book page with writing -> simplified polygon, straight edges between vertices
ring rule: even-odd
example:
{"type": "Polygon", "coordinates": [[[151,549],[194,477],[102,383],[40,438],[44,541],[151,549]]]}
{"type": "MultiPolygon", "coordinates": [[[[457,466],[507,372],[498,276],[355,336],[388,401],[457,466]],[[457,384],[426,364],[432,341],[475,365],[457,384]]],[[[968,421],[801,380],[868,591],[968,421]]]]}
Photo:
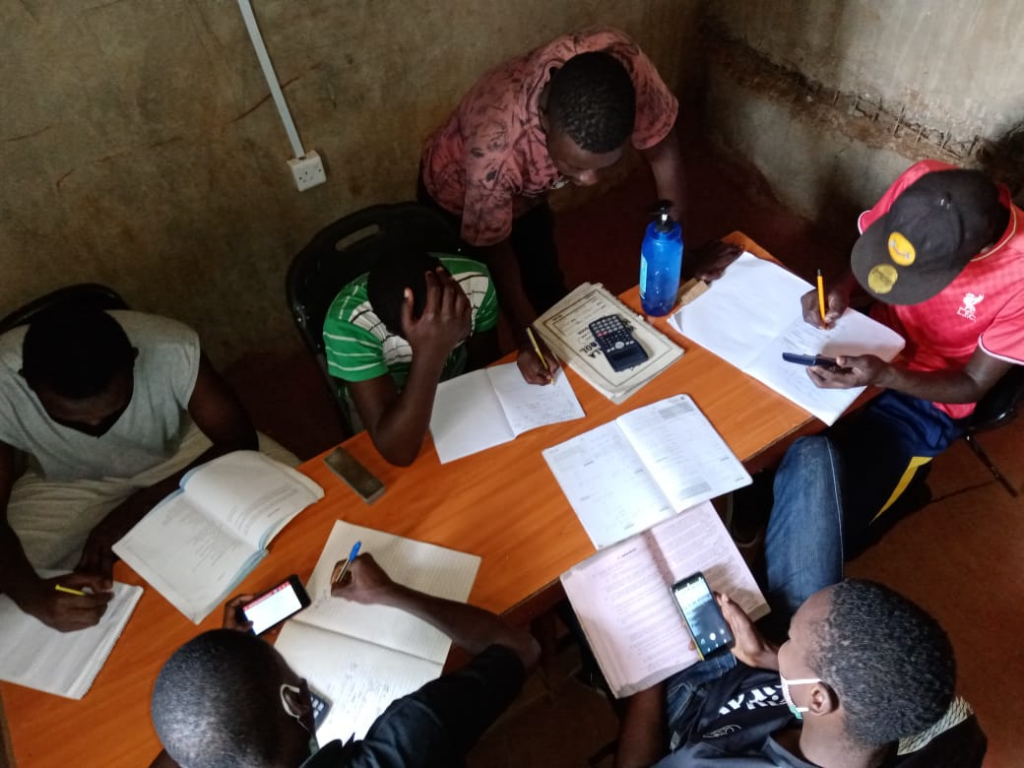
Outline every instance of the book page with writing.
{"type": "Polygon", "coordinates": [[[535,385],[526,382],[515,363],[489,367],[485,370],[513,433],[517,436],[527,431],[552,424],[583,418],[585,414],[566,375],[560,371],[550,385],[535,385]]]}
{"type": "Polygon", "coordinates": [[[543,451],[542,454],[595,547],[600,548],[628,537],[671,515],[675,510],[646,469],[624,434],[615,422],[611,422],[543,451]]]}
{"type": "Polygon", "coordinates": [[[746,252],[726,269],[722,277],[712,283],[707,291],[681,308],[670,317],[669,324],[685,336],[737,367],[744,369],[766,346],[789,326],[793,318],[801,314],[800,297],[813,286],[779,265],[746,252]]]}
{"type": "Polygon", "coordinates": [[[751,478],[735,455],[688,395],[678,395],[629,412],[619,417],[616,421],[649,472],[676,511],[750,484],[751,478]]]}
{"type": "Polygon", "coordinates": [[[347,558],[354,543],[361,540],[361,553],[370,553],[395,582],[440,597],[461,602],[467,601],[480,564],[480,557],[340,521],[335,523],[321,556],[306,586],[313,604],[293,620],[361,639],[437,663],[443,663],[450,648],[450,638],[425,622],[399,609],[376,605],[363,605],[330,595],[331,579],[336,562],[347,558]]]}
{"type": "Polygon", "coordinates": [[[809,377],[805,366],[789,363],[782,359],[782,352],[794,352],[800,354],[821,354],[829,356],[873,354],[889,362],[904,348],[905,340],[898,333],[858,311],[847,309],[831,330],[824,330],[806,323],[802,317],[795,318],[784,332],[767,344],[761,353],[749,365],[745,371],[829,425],[833,424],[866,388],[862,387],[847,389],[824,389],[817,387],[809,377]]]}
{"type": "Polygon", "coordinates": [[[512,429],[485,370],[478,370],[438,383],[430,421],[430,430],[440,463],[446,463],[513,440],[516,435],[512,429]]]}
{"type": "Polygon", "coordinates": [[[305,475],[256,451],[237,451],[217,458],[192,470],[183,477],[180,484],[193,503],[232,530],[255,548],[262,549],[273,536],[301,511],[324,496],[323,489],[305,475]]]}
{"type": "MultiPolygon", "coordinates": [[[[73,699],[81,699],[88,691],[121,634],[143,592],[143,588],[115,582],[113,586],[114,595],[99,623],[86,629],[64,633],[46,626],[36,618],[25,613],[6,595],[0,595],[0,648],[4,649],[0,657],[0,680],[73,699]]],[[[59,575],[55,572],[39,574],[44,576],[59,575]]]]}
{"type": "Polygon", "coordinates": [[[705,502],[652,529],[651,535],[656,543],[659,557],[674,583],[699,571],[703,572],[712,590],[729,595],[754,621],[768,614],[769,608],[751,572],[713,506],[709,502],[705,502]]]}
{"type": "Polygon", "coordinates": [[[362,739],[378,716],[395,700],[414,691],[441,674],[444,664],[428,661],[301,623],[288,621],[280,632],[275,646],[295,672],[306,679],[312,687],[323,692],[332,703],[328,716],[317,730],[318,742],[325,744],[334,739],[346,741],[354,734],[356,739],[362,739]]]}
{"type": "Polygon", "coordinates": [[[181,490],[160,503],[120,540],[113,545],[113,551],[179,610],[195,623],[202,621],[220,601],[265,554],[252,544],[242,540],[195,506],[181,490]]]}

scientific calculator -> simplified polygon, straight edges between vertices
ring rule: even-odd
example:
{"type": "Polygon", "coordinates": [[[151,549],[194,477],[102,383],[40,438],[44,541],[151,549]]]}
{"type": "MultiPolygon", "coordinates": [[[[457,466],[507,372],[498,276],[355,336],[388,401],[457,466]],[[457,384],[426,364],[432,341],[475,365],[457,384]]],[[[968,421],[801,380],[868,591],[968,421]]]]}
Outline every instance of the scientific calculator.
{"type": "Polygon", "coordinates": [[[589,328],[600,348],[606,357],[613,370],[619,372],[635,366],[647,360],[648,354],[635,338],[629,328],[618,315],[607,315],[590,323],[589,328]]]}

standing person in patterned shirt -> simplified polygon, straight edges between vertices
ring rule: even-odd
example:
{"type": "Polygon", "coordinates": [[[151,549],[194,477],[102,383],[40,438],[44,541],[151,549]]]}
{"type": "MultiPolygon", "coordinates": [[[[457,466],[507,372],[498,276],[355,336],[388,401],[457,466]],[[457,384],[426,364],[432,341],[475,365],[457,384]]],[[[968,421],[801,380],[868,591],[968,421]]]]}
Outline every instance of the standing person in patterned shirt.
{"type": "Polygon", "coordinates": [[[678,219],[685,207],[685,182],[675,126],[678,103],[648,58],[624,33],[609,28],[562,36],[489,72],[470,89],[448,121],[427,140],[422,156],[419,189],[420,201],[435,205],[459,221],[463,240],[480,249],[494,276],[504,309],[508,312],[520,344],[519,366],[527,382],[548,384],[556,364],[552,355],[546,355],[550,369],[541,364],[525,335],[525,327],[566,293],[553,235],[553,217],[545,198],[547,191],[570,183],[588,187],[622,157],[627,141],[643,154],[654,172],[658,196],[674,203],[673,215],[678,219]]]}
{"type": "Polygon", "coordinates": [[[497,297],[486,266],[476,261],[456,256],[436,256],[420,251],[399,251],[379,257],[370,272],[356,278],[340,291],[326,314],[323,335],[329,373],[344,382],[356,410],[381,455],[393,464],[407,466],[416,459],[427,431],[438,382],[493,360],[496,356],[497,297]]]}

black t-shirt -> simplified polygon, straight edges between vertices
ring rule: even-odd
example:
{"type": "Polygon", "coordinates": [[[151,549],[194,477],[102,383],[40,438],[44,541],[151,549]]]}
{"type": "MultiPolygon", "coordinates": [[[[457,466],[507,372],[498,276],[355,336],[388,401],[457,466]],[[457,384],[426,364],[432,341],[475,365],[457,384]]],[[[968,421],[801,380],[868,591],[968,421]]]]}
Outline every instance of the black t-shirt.
{"type": "MultiPolygon", "coordinates": [[[[693,703],[699,708],[685,733],[678,734],[679,743],[672,753],[656,764],[656,768],[817,768],[813,765],[791,754],[776,742],[772,734],[787,727],[799,727],[799,721],[789,709],[782,694],[779,673],[738,665],[707,687],[704,698],[693,703]]],[[[957,725],[947,730],[917,751],[901,756],[893,755],[884,768],[968,768],[981,765],[987,742],[972,714],[957,725]]]]}
{"type": "Polygon", "coordinates": [[[343,745],[339,740],[331,742],[303,764],[302,768],[453,768],[464,764],[465,755],[483,733],[517,696],[526,677],[520,658],[510,649],[496,645],[488,648],[465,667],[428,683],[417,691],[394,702],[374,723],[363,740],[343,745]]]}

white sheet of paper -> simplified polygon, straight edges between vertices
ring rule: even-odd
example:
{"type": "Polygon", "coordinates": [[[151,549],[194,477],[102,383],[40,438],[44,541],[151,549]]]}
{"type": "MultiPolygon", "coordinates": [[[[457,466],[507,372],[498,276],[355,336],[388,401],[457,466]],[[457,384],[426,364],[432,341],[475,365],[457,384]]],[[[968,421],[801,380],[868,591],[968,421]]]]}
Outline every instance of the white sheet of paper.
{"type": "Polygon", "coordinates": [[[831,330],[826,331],[809,324],[803,319],[800,298],[814,287],[775,263],[744,253],[708,291],[675,313],[668,322],[681,333],[770,387],[830,426],[860,395],[864,388],[840,389],[820,389],[811,381],[804,367],[783,361],[782,351],[802,354],[847,355],[873,354],[885,360],[892,360],[906,344],[899,334],[857,311],[848,309],[831,330]]]}
{"type": "Polygon", "coordinates": [[[486,371],[513,433],[517,436],[530,430],[552,424],[583,418],[585,414],[566,375],[561,371],[550,385],[534,385],[526,382],[515,363],[488,367],[486,371]]]}
{"type": "Polygon", "coordinates": [[[480,565],[481,557],[339,521],[335,524],[307,585],[312,605],[292,620],[317,626],[438,663],[443,663],[452,644],[449,637],[420,619],[396,608],[374,605],[363,605],[331,595],[331,577],[336,563],[348,557],[354,542],[361,541],[361,552],[370,553],[394,581],[436,596],[460,602],[467,600],[480,565]]]}

